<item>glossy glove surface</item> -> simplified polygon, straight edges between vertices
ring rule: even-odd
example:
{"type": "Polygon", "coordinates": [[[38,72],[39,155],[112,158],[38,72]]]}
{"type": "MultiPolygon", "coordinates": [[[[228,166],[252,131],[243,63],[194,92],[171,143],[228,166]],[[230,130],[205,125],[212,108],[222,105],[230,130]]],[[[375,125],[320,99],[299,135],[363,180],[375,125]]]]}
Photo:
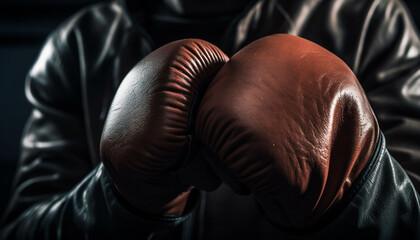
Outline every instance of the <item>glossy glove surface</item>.
{"type": "Polygon", "coordinates": [[[192,137],[194,110],[198,101],[199,93],[227,60],[226,55],[212,44],[201,40],[188,39],[174,42],[166,45],[148,55],[133,68],[123,81],[118,90],[111,105],[104,128],[101,143],[101,155],[104,164],[120,194],[132,205],[143,211],[154,213],[181,213],[186,203],[191,185],[208,190],[215,189],[219,183],[218,179],[204,163],[201,156],[200,147],[195,145],[192,137]]]}
{"type": "Polygon", "coordinates": [[[197,121],[197,136],[204,143],[221,159],[222,164],[217,163],[224,180],[240,193],[247,189],[252,192],[259,203],[266,218],[276,225],[291,228],[302,228],[311,226],[321,219],[342,197],[368,161],[378,136],[378,126],[368,101],[355,76],[343,61],[320,46],[301,38],[289,35],[274,35],[255,41],[240,51],[222,68],[209,87],[200,106],[197,121]]]}

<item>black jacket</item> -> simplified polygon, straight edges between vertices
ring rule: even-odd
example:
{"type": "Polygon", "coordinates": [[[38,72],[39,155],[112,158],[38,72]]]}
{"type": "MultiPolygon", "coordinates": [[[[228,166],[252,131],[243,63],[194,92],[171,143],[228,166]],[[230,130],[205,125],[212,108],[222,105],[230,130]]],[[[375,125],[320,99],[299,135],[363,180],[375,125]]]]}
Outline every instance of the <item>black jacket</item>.
{"type": "Polygon", "coordinates": [[[149,216],[132,209],[114,193],[99,157],[99,142],[103,123],[114,94],[124,76],[139,60],[162,44],[179,38],[194,37],[209,40],[230,55],[255,39],[275,33],[288,33],[301,36],[317,43],[331,51],[344,60],[356,74],[366,92],[379,121],[380,126],[387,140],[387,147],[399,164],[389,155],[383,139],[378,143],[377,151],[353,188],[348,194],[339,211],[325,219],[318,228],[291,234],[287,238],[303,236],[310,238],[370,236],[371,238],[396,239],[397,235],[420,239],[419,200],[414,186],[420,187],[420,43],[418,35],[404,6],[397,0],[346,0],[342,1],[324,0],[263,0],[253,1],[235,16],[209,19],[189,19],[159,15],[150,16],[137,0],[98,4],[82,10],[63,24],[50,35],[28,76],[25,92],[34,109],[27,123],[22,143],[22,152],[10,206],[4,217],[2,237],[48,239],[112,238],[168,239],[269,239],[286,234],[284,230],[276,229],[263,220],[251,196],[234,195],[226,185],[211,193],[195,191],[189,202],[185,216],[149,216]]]}

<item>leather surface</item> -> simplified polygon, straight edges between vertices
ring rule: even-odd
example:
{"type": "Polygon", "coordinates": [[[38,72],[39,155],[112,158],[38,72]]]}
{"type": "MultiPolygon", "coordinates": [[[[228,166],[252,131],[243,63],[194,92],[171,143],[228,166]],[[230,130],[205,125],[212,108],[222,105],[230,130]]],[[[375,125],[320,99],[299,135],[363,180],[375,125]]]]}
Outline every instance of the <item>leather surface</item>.
{"type": "Polygon", "coordinates": [[[420,203],[417,191],[403,169],[387,150],[384,135],[380,134],[372,156],[354,183],[343,197],[342,201],[332,213],[312,228],[295,230],[283,228],[281,232],[258,215],[258,206],[245,196],[234,194],[229,187],[224,186],[216,190],[221,194],[209,196],[209,208],[214,209],[216,205],[223,210],[211,213],[206,222],[211,225],[205,232],[205,239],[216,239],[221,236],[220,231],[226,235],[221,238],[230,239],[240,236],[246,239],[355,239],[418,239],[420,235],[420,230],[415,223],[419,221],[420,214],[420,203]],[[229,224],[233,221],[237,224],[229,224]],[[242,226],[254,226],[245,228],[242,226]]]}
{"type": "Polygon", "coordinates": [[[189,176],[195,174],[204,181],[208,191],[218,188],[219,182],[208,166],[208,171],[197,168],[190,171],[194,172],[182,171],[183,166],[193,159],[204,162],[203,158],[199,156],[199,152],[190,151],[188,136],[192,134],[195,104],[197,106],[199,93],[229,58],[215,46],[205,41],[190,39],[170,43],[154,51],[143,59],[129,72],[120,85],[111,105],[104,127],[101,142],[101,154],[102,160],[118,190],[127,201],[137,208],[146,212],[157,213],[182,213],[185,204],[189,194],[189,187],[196,182],[181,183],[177,175],[181,174],[189,176]]]}
{"type": "MultiPolygon", "coordinates": [[[[91,178],[93,183],[98,180],[90,174],[99,163],[99,143],[105,118],[114,95],[121,81],[133,66],[153,50],[165,43],[182,38],[201,38],[210,41],[231,56],[244,46],[257,39],[275,33],[287,33],[304,37],[324,47],[342,59],[356,75],[365,91],[387,141],[387,147],[396,161],[390,159],[387,169],[378,164],[378,170],[387,181],[382,182],[393,195],[388,201],[398,204],[404,213],[416,213],[410,182],[419,188],[420,156],[420,106],[419,102],[420,70],[420,43],[417,31],[405,6],[398,0],[347,0],[343,1],[323,0],[253,0],[241,12],[227,18],[216,17],[197,19],[180,16],[152,14],[142,1],[132,0],[122,0],[93,5],[82,10],[60,25],[47,39],[37,61],[28,75],[25,92],[33,109],[23,134],[22,150],[9,207],[3,218],[2,228],[7,230],[4,236],[10,238],[26,238],[34,236],[28,229],[48,216],[52,219],[37,230],[40,238],[46,239],[68,226],[80,226],[89,225],[98,229],[111,228],[118,233],[124,221],[134,221],[138,227],[147,232],[149,228],[148,221],[139,223],[128,214],[123,214],[126,220],[118,221],[97,213],[98,219],[107,218],[106,225],[83,217],[74,222],[70,216],[65,223],[57,220],[68,215],[51,215],[46,210],[30,216],[23,213],[34,211],[40,203],[52,204],[57,196],[69,197],[73,192],[91,192],[96,199],[113,192],[92,191],[92,185],[81,188],[79,184],[85,176],[91,178]],[[152,32],[147,26],[158,26],[157,30],[152,32]],[[404,173],[398,164],[402,166],[410,179],[404,173]]],[[[251,196],[238,196],[221,187],[217,192],[207,194],[207,202],[193,222],[186,221],[164,234],[153,233],[155,239],[179,239],[193,236],[197,239],[273,239],[277,232],[259,215],[251,196]],[[236,203],[232,208],[228,203],[236,203]]],[[[353,211],[366,203],[362,209],[375,209],[379,206],[374,198],[368,198],[370,192],[381,193],[381,180],[371,179],[376,183],[366,190],[366,197],[354,203],[353,211]]],[[[369,229],[384,229],[377,218],[366,218],[359,223],[366,227],[358,232],[359,236],[369,229]]],[[[80,204],[81,199],[73,200],[77,205],[68,205],[67,213],[76,214],[90,211],[92,205],[80,204]]],[[[323,233],[324,238],[331,229],[351,229],[342,238],[356,234],[356,230],[343,225],[347,216],[343,214],[341,223],[333,224],[323,233]]],[[[399,222],[405,226],[419,226],[413,218],[406,221],[388,216],[383,218],[386,222],[399,222]]],[[[362,216],[370,216],[364,212],[355,212],[353,217],[362,216]]],[[[63,209],[64,205],[57,205],[57,210],[63,209]]],[[[124,229],[126,233],[136,229],[124,229]]],[[[78,232],[73,227],[73,235],[78,232]]]]}
{"type": "MultiPolygon", "coordinates": [[[[3,229],[0,233],[0,239],[25,239],[29,238],[36,239],[136,239],[149,239],[153,236],[165,234],[168,229],[172,229],[176,226],[192,217],[197,201],[193,204],[187,205],[183,216],[146,214],[131,208],[127,208],[127,204],[120,200],[114,192],[112,181],[109,177],[103,165],[99,164],[95,169],[70,190],[68,194],[59,194],[48,200],[39,202],[22,214],[16,222],[3,229]],[[25,225],[19,225],[20,222],[27,222],[25,225]],[[147,228],[139,227],[147,225],[147,228]]],[[[191,199],[197,198],[199,193],[194,189],[191,194],[191,199]]]]}
{"type": "Polygon", "coordinates": [[[212,81],[204,96],[198,112],[196,130],[197,137],[213,151],[236,178],[251,190],[266,214],[275,224],[291,228],[304,228],[312,225],[321,219],[327,211],[338,203],[366,164],[374,148],[378,133],[378,124],[368,101],[357,79],[345,63],[328,51],[311,42],[295,36],[278,34],[257,40],[241,50],[230,59],[212,81]]]}

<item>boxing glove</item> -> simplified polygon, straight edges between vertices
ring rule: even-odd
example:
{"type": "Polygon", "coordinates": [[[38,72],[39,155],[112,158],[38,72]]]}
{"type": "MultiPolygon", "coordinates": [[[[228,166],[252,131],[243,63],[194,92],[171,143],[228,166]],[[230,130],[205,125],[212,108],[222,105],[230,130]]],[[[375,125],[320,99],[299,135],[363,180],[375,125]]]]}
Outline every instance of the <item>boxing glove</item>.
{"type": "Polygon", "coordinates": [[[226,55],[215,46],[205,41],[194,39],[188,39],[170,43],[156,50],[147,56],[134,67],[123,80],[117,91],[109,110],[104,126],[100,144],[101,158],[117,192],[128,204],[145,213],[158,214],[182,214],[192,186],[196,186],[206,190],[213,190],[221,183],[218,178],[202,160],[202,152],[199,145],[195,145],[193,136],[195,112],[199,102],[199,96],[219,69],[228,59],[226,55]]]}
{"type": "Polygon", "coordinates": [[[220,70],[206,91],[198,111],[196,129],[197,138],[209,147],[219,159],[212,164],[222,174],[221,178],[239,192],[247,190],[253,194],[265,218],[277,227],[297,230],[310,228],[317,224],[337,206],[369,160],[379,135],[378,123],[367,99],[356,77],[345,63],[327,50],[314,43],[296,36],[278,34],[257,40],[238,52],[220,70]]]}

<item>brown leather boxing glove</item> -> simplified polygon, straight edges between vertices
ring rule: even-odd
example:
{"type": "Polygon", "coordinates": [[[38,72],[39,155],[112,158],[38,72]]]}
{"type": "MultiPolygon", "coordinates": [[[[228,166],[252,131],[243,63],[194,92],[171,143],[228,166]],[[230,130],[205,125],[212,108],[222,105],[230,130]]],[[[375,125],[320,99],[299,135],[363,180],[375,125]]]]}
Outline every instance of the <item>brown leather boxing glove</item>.
{"type": "Polygon", "coordinates": [[[228,63],[224,65],[208,88],[201,103],[197,117],[196,131],[197,137],[217,155],[221,162],[212,162],[222,175],[221,177],[236,190],[240,192],[247,189],[254,195],[265,217],[275,225],[292,229],[303,229],[318,223],[324,216],[338,204],[367,163],[377,141],[379,128],[376,119],[362,88],[355,76],[346,64],[330,52],[316,44],[298,37],[289,35],[273,35],[253,42],[233,56],[228,63]]]}
{"type": "Polygon", "coordinates": [[[195,186],[207,190],[213,190],[220,184],[220,180],[206,165],[199,150],[200,146],[193,146],[193,137],[195,109],[199,102],[200,93],[228,59],[224,53],[212,44],[201,40],[193,39],[188,39],[170,43],[158,49],[147,56],[132,69],[122,82],[114,98],[105,123],[101,140],[101,156],[103,163],[120,195],[134,207],[144,212],[156,214],[181,214],[184,208],[190,192],[190,186],[195,186]]]}

